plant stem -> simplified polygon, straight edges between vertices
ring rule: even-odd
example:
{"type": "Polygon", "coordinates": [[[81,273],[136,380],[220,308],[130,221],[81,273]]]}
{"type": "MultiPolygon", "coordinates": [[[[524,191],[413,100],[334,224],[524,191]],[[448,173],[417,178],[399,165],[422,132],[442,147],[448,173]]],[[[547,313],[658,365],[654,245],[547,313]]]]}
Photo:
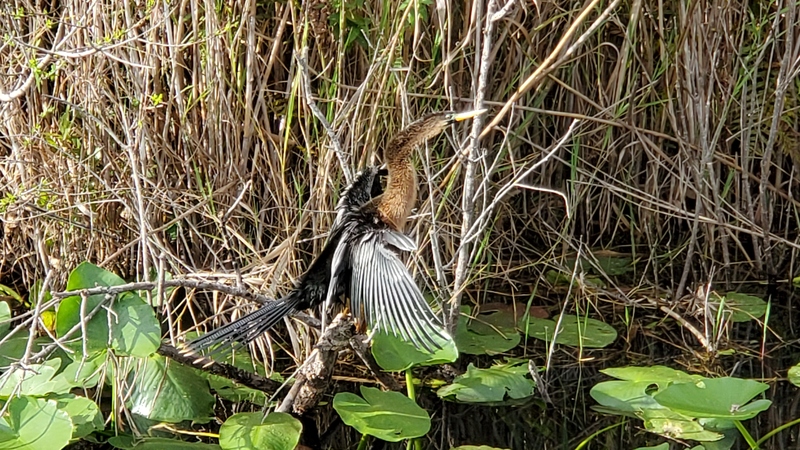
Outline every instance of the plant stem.
{"type": "MultiPolygon", "coordinates": [[[[407,395],[411,400],[416,402],[415,389],[413,381],[413,375],[410,368],[405,371],[406,384],[407,388],[407,395]]],[[[408,440],[407,450],[422,450],[422,441],[418,438],[408,440]]]]}
{"type": "Polygon", "coordinates": [[[367,449],[368,439],[368,434],[362,434],[362,436],[360,440],[358,445],[357,450],[365,450],[367,449]]]}
{"type": "Polygon", "coordinates": [[[748,444],[751,450],[756,450],[760,448],[759,445],[752,437],[739,420],[733,420],[736,427],[742,435],[745,440],[748,444]]]}
{"type": "Polygon", "coordinates": [[[766,434],[756,442],[757,446],[765,442],[774,435],[786,429],[795,425],[800,424],[800,418],[791,421],[786,423],[772,430],[766,434]]]}

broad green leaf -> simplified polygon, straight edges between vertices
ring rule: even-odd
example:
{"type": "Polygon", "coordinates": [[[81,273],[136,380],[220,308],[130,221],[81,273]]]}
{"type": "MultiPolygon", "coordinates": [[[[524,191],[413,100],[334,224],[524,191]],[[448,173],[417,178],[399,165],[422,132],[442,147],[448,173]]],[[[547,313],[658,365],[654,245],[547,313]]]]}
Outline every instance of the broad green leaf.
{"type": "Polygon", "coordinates": [[[190,420],[200,423],[207,423],[212,416],[215,399],[210,393],[207,382],[196,374],[195,370],[158,355],[154,355],[145,359],[131,359],[132,363],[138,366],[129,371],[127,378],[128,384],[133,389],[126,403],[131,412],[152,420],[174,423],[190,420]]]}
{"type": "MultiPolygon", "coordinates": [[[[155,352],[160,342],[160,326],[151,307],[135,294],[126,293],[121,295],[111,304],[111,314],[105,309],[96,312],[85,325],[86,336],[79,330],[68,346],[79,353],[85,351],[91,356],[105,350],[110,346],[122,355],[145,357],[155,352]]],[[[104,295],[94,295],[88,297],[85,302],[78,296],[65,298],[60,304],[56,318],[56,332],[59,337],[63,336],[106,299],[104,295]]],[[[92,288],[98,286],[115,286],[124,284],[124,280],[112,273],[85,261],[70,273],[67,284],[67,290],[76,290],[92,288]]]]}
{"type": "Polygon", "coordinates": [[[663,406],[672,410],[691,417],[704,418],[714,418],[738,420],[746,420],[752,418],[769,407],[771,403],[769,400],[759,400],[749,403],[755,397],[769,388],[767,384],[751,380],[728,377],[721,378],[707,378],[697,383],[690,383],[672,384],[654,396],[655,400],[663,406]]]}
{"type": "MultiPolygon", "coordinates": [[[[18,332],[0,346],[0,367],[6,367],[19,361],[25,353],[29,337],[27,332],[18,332]]],[[[51,344],[52,340],[47,336],[42,336],[34,339],[32,350],[35,353],[41,350],[43,346],[51,344]]],[[[52,354],[50,359],[53,359],[52,354]]]]}
{"type": "Polygon", "coordinates": [[[223,450],[240,450],[259,449],[282,450],[294,450],[299,441],[303,425],[296,419],[287,413],[272,412],[265,417],[263,413],[238,413],[227,419],[220,429],[219,443],[223,450]]]}
{"type": "Polygon", "coordinates": [[[107,353],[103,352],[92,358],[88,358],[84,360],[77,360],[72,362],[66,366],[60,376],[64,378],[68,383],[74,387],[87,388],[94,388],[100,381],[102,372],[106,362],[107,353]]]}
{"type": "Polygon", "coordinates": [[[671,383],[694,383],[704,378],[699,375],[690,375],[684,372],[660,365],[644,367],[629,366],[625,367],[603,369],[600,372],[621,380],[643,382],[657,384],[661,389],[671,383]]]}
{"type": "Polygon", "coordinates": [[[620,381],[614,380],[599,383],[592,387],[590,395],[601,405],[619,412],[635,413],[645,409],[663,409],[664,407],[657,403],[648,392],[648,388],[653,384],[648,381],[620,381]]]}
{"type": "Polygon", "coordinates": [[[471,445],[465,445],[457,447],[451,448],[451,450],[509,450],[507,449],[502,449],[488,446],[484,445],[477,446],[471,445]]]}
{"type": "Polygon", "coordinates": [[[73,426],[72,439],[77,439],[85,437],[95,431],[104,429],[104,420],[97,404],[88,398],[67,394],[56,399],[58,409],[67,413],[71,420],[73,426]]]}
{"type": "Polygon", "coordinates": [[[768,305],[764,300],[758,297],[751,295],[733,292],[728,293],[722,296],[714,291],[710,297],[711,301],[717,304],[724,303],[724,307],[732,312],[731,320],[734,322],[747,322],[751,320],[759,318],[765,315],[768,305]]]}
{"type": "Polygon", "coordinates": [[[5,336],[9,330],[10,326],[11,314],[10,307],[7,302],[2,301],[0,304],[0,337],[5,336]]]}
{"type": "Polygon", "coordinates": [[[67,413],[58,409],[55,401],[23,396],[10,399],[5,413],[0,419],[0,450],[58,450],[64,448],[68,443],[72,435],[73,426],[67,413]]]}
{"type": "Polygon", "coordinates": [[[700,441],[715,441],[721,439],[724,435],[706,430],[695,420],[691,418],[667,409],[662,409],[658,410],[650,409],[642,412],[642,417],[644,420],[645,429],[651,432],[675,439],[690,439],[700,441]]]}
{"type": "Polygon", "coordinates": [[[800,387],[800,363],[790,368],[787,375],[789,381],[796,386],[800,387]]]}
{"type": "Polygon", "coordinates": [[[614,276],[623,275],[633,270],[632,258],[625,256],[596,256],[597,263],[601,270],[610,276],[614,276]]]}
{"type": "Polygon", "coordinates": [[[135,294],[127,293],[117,299],[113,309],[116,314],[113,320],[112,333],[112,347],[118,354],[131,356],[146,357],[156,352],[160,344],[161,330],[152,307],[135,294]]]}
{"type": "MultiPolygon", "coordinates": [[[[617,336],[616,330],[609,325],[596,319],[579,317],[569,314],[563,317],[555,342],[559,344],[589,348],[603,348],[613,343],[617,336]]],[[[541,340],[552,342],[555,329],[559,319],[557,316],[554,320],[529,317],[527,329],[524,323],[520,325],[521,330],[528,330],[528,335],[541,340]]]]}
{"type": "Polygon", "coordinates": [[[455,340],[458,351],[468,354],[495,354],[505,352],[517,346],[520,341],[520,336],[516,329],[514,315],[507,311],[499,311],[488,314],[479,314],[470,320],[471,307],[463,305],[461,309],[462,315],[458,323],[455,340]]]}
{"type": "Polygon", "coordinates": [[[479,369],[470,363],[465,374],[456,377],[452,384],[440,388],[436,393],[440,398],[470,403],[500,403],[506,400],[506,395],[511,399],[522,399],[533,395],[535,385],[533,381],[525,377],[527,373],[527,363],[513,365],[509,364],[496,365],[487,369],[479,369]]]}
{"type": "Polygon", "coordinates": [[[425,435],[430,429],[431,421],[427,412],[406,396],[397,392],[384,392],[372,387],[361,386],[360,390],[363,398],[351,393],[339,393],[334,397],[333,406],[345,424],[353,427],[363,434],[367,434],[391,442],[396,442],[425,435]]]}
{"type": "Polygon", "coordinates": [[[15,368],[4,373],[0,378],[0,398],[7,399],[13,395],[44,396],[50,393],[61,394],[68,393],[73,386],[72,384],[68,383],[64,377],[56,374],[61,366],[61,360],[57,358],[45,361],[43,364],[37,364],[31,365],[24,370],[20,368],[15,368]]]}
{"type": "Polygon", "coordinates": [[[669,450],[670,446],[668,442],[664,442],[664,443],[655,446],[645,447],[639,447],[634,450],[669,450]]]}
{"type": "Polygon", "coordinates": [[[441,347],[432,354],[399,337],[379,331],[373,338],[372,353],[379,366],[387,371],[402,371],[415,366],[438,365],[455,361],[458,357],[458,350],[453,339],[447,340],[436,338],[441,347]]]}
{"type": "Polygon", "coordinates": [[[219,445],[182,441],[174,439],[154,437],[147,437],[137,440],[129,435],[120,435],[109,438],[108,443],[117,448],[127,450],[223,450],[219,445]]]}

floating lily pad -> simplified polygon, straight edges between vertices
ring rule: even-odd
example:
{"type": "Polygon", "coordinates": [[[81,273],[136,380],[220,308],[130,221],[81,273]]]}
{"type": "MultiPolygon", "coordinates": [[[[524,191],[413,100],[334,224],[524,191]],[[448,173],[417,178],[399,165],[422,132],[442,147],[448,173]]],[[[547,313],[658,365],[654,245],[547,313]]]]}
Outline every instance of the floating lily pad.
{"type": "Polygon", "coordinates": [[[657,385],[661,388],[666,387],[668,384],[676,382],[685,383],[694,383],[704,378],[699,375],[691,375],[684,372],[660,365],[644,367],[629,366],[625,367],[604,369],[600,372],[621,380],[652,383],[657,385]]]}
{"type": "Polygon", "coordinates": [[[663,409],[664,407],[654,400],[651,394],[648,392],[653,383],[648,381],[619,381],[614,380],[599,383],[592,387],[589,394],[601,405],[621,413],[635,413],[647,409],[663,409]]]}
{"type": "Polygon", "coordinates": [[[73,433],[73,425],[67,412],[58,409],[56,401],[25,396],[10,398],[6,405],[7,411],[0,419],[0,449],[51,450],[64,448],[68,443],[73,433]]]}
{"type": "Polygon", "coordinates": [[[146,437],[135,439],[129,435],[119,435],[108,438],[108,443],[117,448],[127,450],[221,450],[221,446],[214,444],[208,444],[196,442],[188,442],[175,439],[155,437],[146,437]]]}
{"type": "Polygon", "coordinates": [[[721,378],[707,378],[697,383],[688,383],[672,384],[654,396],[655,400],[663,406],[677,412],[691,417],[704,418],[713,418],[737,420],[746,420],[754,417],[759,413],[767,409],[772,403],[768,400],[758,400],[747,403],[770,387],[766,384],[751,380],[728,377],[721,378]]]}
{"type": "Polygon", "coordinates": [[[471,310],[470,306],[461,306],[462,316],[458,324],[455,340],[458,351],[469,354],[495,354],[505,352],[517,346],[520,341],[520,336],[515,327],[514,315],[506,311],[495,311],[488,314],[478,314],[475,318],[470,318],[471,310]]]}
{"type": "Polygon", "coordinates": [[[790,368],[788,372],[788,380],[793,384],[796,386],[800,387],[800,364],[796,364],[796,365],[790,368]]]}
{"type": "Polygon", "coordinates": [[[372,347],[372,354],[379,366],[386,371],[402,371],[415,366],[438,365],[455,361],[459,357],[455,342],[452,338],[446,340],[433,336],[441,348],[432,353],[428,353],[425,349],[417,347],[412,343],[397,336],[378,331],[373,338],[372,347]]]}
{"type": "Polygon", "coordinates": [[[351,426],[363,434],[371,435],[386,441],[393,442],[424,436],[430,429],[431,422],[428,413],[408,397],[397,392],[384,392],[372,387],[361,386],[360,390],[363,398],[351,393],[339,393],[334,397],[333,406],[346,425],[351,426]]]}
{"type": "Polygon", "coordinates": [[[746,322],[763,317],[766,313],[768,305],[764,300],[756,296],[733,292],[729,292],[724,297],[724,305],[733,312],[731,319],[734,322],[746,322]]]}
{"type": "Polygon", "coordinates": [[[690,439],[698,441],[716,441],[722,439],[722,434],[706,430],[702,425],[692,418],[667,409],[659,410],[646,410],[641,414],[644,421],[645,429],[651,432],[675,439],[690,439]]]}
{"type": "Polygon", "coordinates": [[[440,388],[436,393],[440,398],[468,403],[502,403],[507,397],[511,399],[521,399],[534,395],[535,382],[525,377],[528,373],[527,362],[522,363],[496,365],[486,369],[479,369],[470,363],[465,374],[456,377],[452,384],[440,388]]]}
{"type": "Polygon", "coordinates": [[[207,382],[196,374],[195,370],[157,355],[148,358],[129,361],[139,366],[130,370],[127,376],[128,384],[133,390],[127,401],[127,405],[131,412],[152,420],[174,423],[190,420],[200,423],[207,423],[212,416],[215,399],[209,391],[207,382]]]}
{"type": "MultiPolygon", "coordinates": [[[[94,314],[77,333],[72,335],[76,338],[66,345],[78,352],[86,351],[91,356],[106,350],[109,346],[122,355],[145,357],[154,353],[160,344],[161,334],[160,325],[155,316],[153,308],[133,293],[123,293],[110,305],[110,311],[102,309],[94,314]],[[84,328],[86,332],[85,337],[81,333],[84,328]]],[[[106,300],[103,294],[89,296],[85,301],[79,296],[65,298],[60,304],[56,316],[56,332],[59,338],[63,336],[83,320],[85,316],[106,300]]],[[[70,273],[67,284],[67,290],[73,291],[101,286],[109,287],[124,284],[124,280],[112,273],[85,261],[70,273]]]]}
{"type": "Polygon", "coordinates": [[[232,416],[220,427],[219,445],[226,450],[266,449],[275,450],[294,450],[299,442],[303,424],[289,414],[277,412],[270,413],[265,417],[263,413],[258,412],[254,413],[239,413],[232,416]]]}
{"type": "MultiPolygon", "coordinates": [[[[563,316],[555,342],[559,344],[589,348],[603,348],[613,343],[617,336],[616,330],[609,325],[596,319],[579,317],[569,314],[563,316]]],[[[552,342],[555,329],[560,316],[552,320],[532,317],[527,320],[527,325],[523,322],[520,326],[523,332],[527,331],[528,335],[541,340],[552,342]]]]}

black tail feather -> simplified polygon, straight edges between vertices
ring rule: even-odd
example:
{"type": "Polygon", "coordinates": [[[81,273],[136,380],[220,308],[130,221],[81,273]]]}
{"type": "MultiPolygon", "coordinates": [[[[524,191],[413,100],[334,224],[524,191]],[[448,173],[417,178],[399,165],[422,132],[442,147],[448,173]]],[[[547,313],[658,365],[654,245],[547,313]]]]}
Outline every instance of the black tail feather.
{"type": "Polygon", "coordinates": [[[246,345],[271,328],[282,319],[297,311],[295,298],[289,296],[266,304],[259,309],[235,321],[214,330],[187,343],[185,349],[185,353],[190,354],[198,353],[217,345],[238,343],[246,345]]]}

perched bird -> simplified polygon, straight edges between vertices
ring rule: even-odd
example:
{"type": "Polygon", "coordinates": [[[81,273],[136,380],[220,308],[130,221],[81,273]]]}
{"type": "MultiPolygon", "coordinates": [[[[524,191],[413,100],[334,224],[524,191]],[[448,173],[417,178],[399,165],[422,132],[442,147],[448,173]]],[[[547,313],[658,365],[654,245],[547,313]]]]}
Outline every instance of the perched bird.
{"type": "Polygon", "coordinates": [[[379,167],[369,167],[360,173],[342,194],[326,245],[290,293],[282,298],[264,305],[256,311],[189,342],[186,347],[190,353],[201,351],[217,344],[238,342],[244,344],[251,342],[285,317],[299,311],[329,303],[344,294],[350,298],[351,310],[359,325],[367,325],[370,329],[391,333],[429,351],[440,348],[439,342],[449,339],[441,322],[424,298],[407,269],[398,256],[398,252],[416,250],[416,243],[404,234],[406,223],[417,197],[416,172],[411,160],[414,148],[442,132],[449,124],[474,117],[484,111],[478,110],[462,113],[444,112],[431,114],[411,124],[398,133],[387,145],[384,154],[388,177],[384,193],[381,188],[379,167]]]}

